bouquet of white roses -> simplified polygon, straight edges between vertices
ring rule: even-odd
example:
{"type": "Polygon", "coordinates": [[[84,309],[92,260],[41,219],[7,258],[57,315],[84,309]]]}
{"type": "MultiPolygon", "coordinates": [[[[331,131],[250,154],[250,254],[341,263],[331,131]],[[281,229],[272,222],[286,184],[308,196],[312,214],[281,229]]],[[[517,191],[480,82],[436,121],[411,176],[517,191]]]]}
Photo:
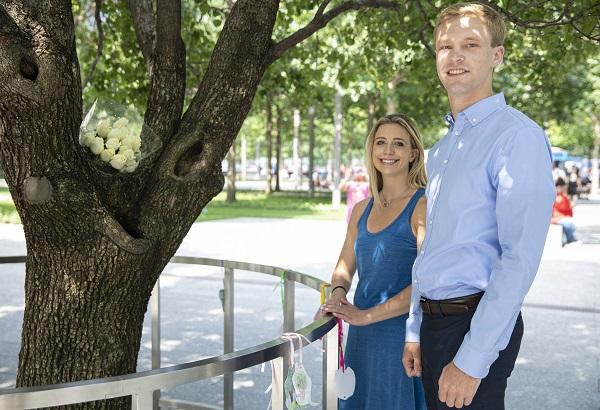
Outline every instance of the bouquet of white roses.
{"type": "Polygon", "coordinates": [[[93,154],[98,156],[103,161],[110,164],[113,168],[122,172],[133,172],[137,167],[141,158],[141,137],[139,136],[140,126],[131,122],[126,116],[117,117],[116,120],[112,120],[105,112],[100,115],[104,118],[97,121],[95,128],[88,126],[96,107],[96,101],[84,119],[82,124],[79,143],[83,146],[88,148],[93,154]]]}

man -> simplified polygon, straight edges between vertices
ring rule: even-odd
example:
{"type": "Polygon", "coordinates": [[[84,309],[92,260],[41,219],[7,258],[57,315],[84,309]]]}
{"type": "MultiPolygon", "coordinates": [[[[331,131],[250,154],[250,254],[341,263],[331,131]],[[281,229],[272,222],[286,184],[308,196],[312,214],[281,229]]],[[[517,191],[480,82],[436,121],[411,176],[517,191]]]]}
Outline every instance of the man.
{"type": "Polygon", "coordinates": [[[411,310],[408,320],[403,363],[409,376],[422,376],[429,410],[468,407],[472,409],[504,409],[504,396],[507,382],[517,357],[523,332],[520,308],[538,268],[551,216],[554,191],[551,169],[551,149],[541,128],[522,113],[507,105],[502,93],[493,95],[492,78],[494,70],[503,61],[505,28],[501,15],[486,5],[471,3],[451,5],[439,15],[434,32],[438,75],[448,95],[451,111],[446,117],[449,127],[448,134],[429,151],[427,168],[429,181],[426,191],[428,200],[426,237],[414,265],[411,310]]]}

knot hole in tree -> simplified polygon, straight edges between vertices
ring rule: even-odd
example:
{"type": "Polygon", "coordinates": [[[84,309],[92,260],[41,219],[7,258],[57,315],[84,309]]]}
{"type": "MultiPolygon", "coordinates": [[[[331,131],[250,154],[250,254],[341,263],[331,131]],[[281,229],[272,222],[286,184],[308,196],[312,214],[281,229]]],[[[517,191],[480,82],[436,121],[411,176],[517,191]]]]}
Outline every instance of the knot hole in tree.
{"type": "Polygon", "coordinates": [[[27,56],[23,56],[20,61],[19,67],[20,73],[24,78],[33,81],[37,79],[39,73],[39,69],[37,64],[31,57],[27,56]]]}
{"type": "Polygon", "coordinates": [[[203,145],[201,141],[199,141],[187,149],[185,153],[180,157],[176,164],[174,171],[175,175],[180,177],[184,176],[190,172],[190,170],[195,162],[199,161],[201,155],[203,151],[203,145]]]}

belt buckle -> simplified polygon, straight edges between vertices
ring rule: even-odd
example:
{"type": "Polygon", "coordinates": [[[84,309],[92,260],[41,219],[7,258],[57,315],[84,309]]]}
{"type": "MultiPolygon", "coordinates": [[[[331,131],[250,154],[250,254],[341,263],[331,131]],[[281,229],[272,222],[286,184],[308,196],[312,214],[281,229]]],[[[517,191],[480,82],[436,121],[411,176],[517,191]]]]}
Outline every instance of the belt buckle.
{"type": "Polygon", "coordinates": [[[427,315],[431,315],[432,314],[431,309],[430,303],[429,299],[425,298],[423,298],[422,297],[421,302],[424,302],[424,305],[428,308],[425,311],[425,312],[427,315]]]}

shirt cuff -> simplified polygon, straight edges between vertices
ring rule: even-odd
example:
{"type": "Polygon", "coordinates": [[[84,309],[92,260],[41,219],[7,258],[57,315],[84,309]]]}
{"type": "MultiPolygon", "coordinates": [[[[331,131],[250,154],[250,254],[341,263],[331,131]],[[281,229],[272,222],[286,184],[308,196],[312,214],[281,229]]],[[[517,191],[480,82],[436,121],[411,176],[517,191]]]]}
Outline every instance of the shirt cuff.
{"type": "Polygon", "coordinates": [[[475,378],[482,379],[488,375],[490,367],[497,358],[499,354],[485,354],[478,350],[474,349],[464,340],[453,360],[455,366],[468,375],[475,378]]]}
{"type": "Polygon", "coordinates": [[[408,317],[406,321],[406,325],[405,342],[420,342],[420,329],[422,320],[421,315],[413,314],[408,317]]]}

